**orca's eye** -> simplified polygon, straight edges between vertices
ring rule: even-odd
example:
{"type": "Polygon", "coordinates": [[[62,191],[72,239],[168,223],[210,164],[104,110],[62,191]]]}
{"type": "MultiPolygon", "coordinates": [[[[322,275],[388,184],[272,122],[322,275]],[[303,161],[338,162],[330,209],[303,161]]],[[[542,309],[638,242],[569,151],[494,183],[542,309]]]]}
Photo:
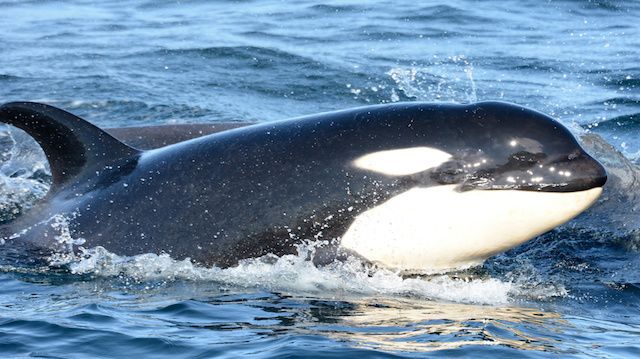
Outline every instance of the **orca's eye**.
{"type": "Polygon", "coordinates": [[[465,174],[464,166],[460,161],[456,160],[451,160],[444,163],[431,171],[430,175],[431,179],[440,184],[452,184],[459,183],[463,178],[465,174]]]}
{"type": "Polygon", "coordinates": [[[533,153],[525,151],[521,151],[511,155],[510,158],[516,161],[527,163],[533,163],[537,162],[546,157],[547,156],[543,153],[533,153]]]}
{"type": "Polygon", "coordinates": [[[568,159],[570,160],[573,160],[581,156],[581,151],[577,149],[573,151],[568,155],[568,159]]]}
{"type": "Polygon", "coordinates": [[[533,153],[524,151],[520,151],[511,155],[508,159],[507,163],[503,167],[510,170],[520,169],[524,169],[529,168],[539,163],[539,162],[547,157],[544,153],[533,153]]]}
{"type": "Polygon", "coordinates": [[[481,169],[467,176],[459,188],[460,191],[466,191],[476,189],[489,188],[495,179],[496,174],[494,169],[481,169]]]}

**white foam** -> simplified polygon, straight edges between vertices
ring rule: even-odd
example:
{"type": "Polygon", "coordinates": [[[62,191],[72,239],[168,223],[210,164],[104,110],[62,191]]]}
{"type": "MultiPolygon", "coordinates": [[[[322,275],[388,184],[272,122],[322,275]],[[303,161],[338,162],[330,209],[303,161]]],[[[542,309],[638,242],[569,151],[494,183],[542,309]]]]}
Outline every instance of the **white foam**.
{"type": "MultiPolygon", "coordinates": [[[[241,261],[238,266],[223,269],[216,267],[207,268],[194,265],[190,260],[175,260],[166,254],[145,254],[127,257],[114,254],[101,247],[83,250],[81,255],[70,258],[67,264],[72,273],[83,275],[88,274],[106,277],[126,277],[138,281],[161,280],[166,281],[181,280],[218,282],[225,286],[230,286],[330,298],[352,296],[408,297],[429,300],[442,300],[461,303],[466,303],[500,305],[509,303],[524,295],[520,284],[493,278],[460,278],[445,274],[407,278],[396,272],[368,267],[355,259],[339,262],[323,267],[316,267],[308,258],[313,249],[309,246],[300,246],[298,255],[288,255],[278,258],[271,256],[241,261]]],[[[558,296],[558,291],[554,288],[550,288],[547,293],[536,293],[536,298],[558,296]]]]}

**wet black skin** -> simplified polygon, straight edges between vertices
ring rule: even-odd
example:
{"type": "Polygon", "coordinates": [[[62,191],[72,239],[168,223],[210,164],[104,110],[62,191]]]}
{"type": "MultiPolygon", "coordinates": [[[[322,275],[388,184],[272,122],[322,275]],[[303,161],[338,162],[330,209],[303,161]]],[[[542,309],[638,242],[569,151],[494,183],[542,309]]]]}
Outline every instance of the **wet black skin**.
{"type": "Polygon", "coordinates": [[[221,123],[197,124],[180,124],[160,125],[112,128],[103,129],[119,140],[130,146],[143,150],[153,149],[211,134],[255,124],[250,122],[219,122],[221,123]]]}
{"type": "MultiPolygon", "coordinates": [[[[234,129],[144,152],[123,145],[100,130],[73,118],[59,110],[30,103],[12,103],[0,107],[0,120],[25,129],[41,144],[51,164],[55,182],[47,199],[37,208],[12,223],[4,232],[17,232],[57,213],[73,214],[71,222],[72,235],[86,239],[85,247],[102,246],[116,254],[168,253],[175,259],[187,258],[206,265],[231,266],[243,259],[271,253],[282,255],[296,252],[296,245],[306,240],[320,239],[330,241],[324,256],[333,259],[335,246],[356,215],[412,187],[457,184],[460,191],[509,189],[550,192],[580,191],[603,186],[607,176],[602,166],[582,150],[568,130],[547,116],[519,106],[497,102],[483,102],[469,105],[406,103],[365,107],[234,129]],[[436,148],[452,155],[452,159],[437,168],[406,176],[389,176],[353,167],[355,158],[374,152],[418,146],[436,148]]],[[[44,247],[57,247],[52,228],[46,224],[33,227],[19,238],[44,247]]]]}

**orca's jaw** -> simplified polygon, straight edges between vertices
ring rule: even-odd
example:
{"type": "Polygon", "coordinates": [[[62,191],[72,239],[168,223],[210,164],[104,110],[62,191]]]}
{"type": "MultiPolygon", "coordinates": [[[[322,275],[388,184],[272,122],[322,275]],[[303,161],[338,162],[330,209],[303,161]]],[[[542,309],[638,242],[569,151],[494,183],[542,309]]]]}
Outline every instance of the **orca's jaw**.
{"type": "Polygon", "coordinates": [[[415,187],[390,199],[385,202],[358,215],[342,238],[341,246],[385,267],[407,271],[436,272],[464,268],[480,264],[489,257],[519,245],[570,220],[592,205],[603,191],[598,187],[576,192],[553,192],[506,190],[482,190],[458,191],[455,184],[425,188],[415,187]]]}

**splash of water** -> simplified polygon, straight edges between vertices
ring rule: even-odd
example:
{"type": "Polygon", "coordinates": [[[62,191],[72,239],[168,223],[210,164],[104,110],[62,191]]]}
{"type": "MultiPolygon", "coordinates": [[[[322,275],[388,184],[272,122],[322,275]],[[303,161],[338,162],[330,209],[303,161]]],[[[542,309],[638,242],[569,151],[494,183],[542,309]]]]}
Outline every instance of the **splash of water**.
{"type": "Polygon", "coordinates": [[[48,164],[42,151],[37,145],[34,140],[25,133],[16,129],[9,131],[7,127],[0,133],[0,224],[9,221],[30,208],[39,200],[45,196],[49,189],[48,176],[48,164]]]}
{"type": "MultiPolygon", "coordinates": [[[[526,279],[516,282],[490,278],[459,277],[447,274],[407,277],[398,272],[369,266],[354,258],[317,268],[309,259],[315,249],[312,244],[298,246],[298,254],[279,257],[271,255],[241,261],[238,266],[227,268],[197,266],[188,259],[174,260],[167,254],[143,254],[135,256],[119,256],[101,247],[80,250],[81,254],[74,257],[66,257],[69,270],[74,274],[107,277],[127,277],[139,282],[150,281],[172,281],[179,280],[215,282],[225,286],[318,296],[372,296],[416,298],[428,300],[443,300],[452,302],[499,305],[508,303],[527,294],[531,289],[526,279]]],[[[563,288],[545,288],[536,289],[535,298],[563,296],[567,293],[563,288]]]]}
{"type": "MultiPolygon", "coordinates": [[[[395,83],[398,90],[411,100],[466,103],[477,102],[476,86],[473,74],[473,65],[463,56],[454,56],[442,61],[435,61],[427,66],[395,67],[386,72],[395,83]]],[[[394,91],[391,96],[392,103],[400,100],[399,94],[394,91]]]]}

